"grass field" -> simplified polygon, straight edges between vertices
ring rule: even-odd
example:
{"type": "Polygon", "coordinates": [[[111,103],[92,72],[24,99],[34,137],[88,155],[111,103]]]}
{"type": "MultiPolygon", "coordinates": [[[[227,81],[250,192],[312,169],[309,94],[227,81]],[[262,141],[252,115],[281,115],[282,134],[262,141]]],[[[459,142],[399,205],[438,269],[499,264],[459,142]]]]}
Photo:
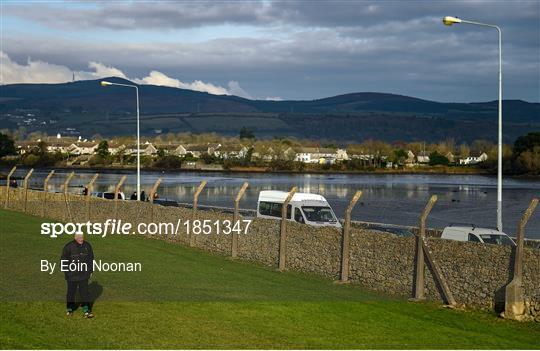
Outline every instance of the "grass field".
{"type": "Polygon", "coordinates": [[[226,258],[154,240],[135,237],[90,238],[98,260],[142,262],[143,272],[121,273],[95,273],[93,288],[98,297],[94,305],[95,319],[84,320],[79,312],[70,319],[64,315],[64,282],[61,272],[49,275],[40,271],[40,259],[58,260],[61,249],[68,238],[52,239],[39,234],[41,218],[0,210],[0,344],[2,348],[55,348],[59,349],[134,348],[424,348],[540,348],[540,326],[502,320],[489,313],[454,311],[430,303],[420,304],[369,293],[356,286],[337,285],[321,278],[288,272],[284,273],[250,263],[232,261],[226,258]]]}

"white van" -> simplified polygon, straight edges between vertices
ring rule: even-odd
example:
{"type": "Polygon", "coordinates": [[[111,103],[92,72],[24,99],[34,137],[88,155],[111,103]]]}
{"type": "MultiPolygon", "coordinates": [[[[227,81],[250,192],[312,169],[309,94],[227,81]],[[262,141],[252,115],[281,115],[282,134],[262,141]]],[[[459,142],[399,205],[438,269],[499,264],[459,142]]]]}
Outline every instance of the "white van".
{"type": "MultiPolygon", "coordinates": [[[[341,228],[341,224],[336,217],[332,209],[326,199],[320,195],[308,193],[295,193],[287,208],[287,219],[289,220],[314,226],[332,226],[341,228]]],[[[257,207],[257,217],[273,219],[281,219],[282,206],[289,193],[284,191],[261,191],[259,195],[257,207]]]]}
{"type": "Polygon", "coordinates": [[[466,241],[500,245],[516,246],[515,242],[506,234],[495,229],[475,227],[476,226],[449,226],[444,229],[441,236],[442,239],[446,239],[460,241],[466,241]]]}

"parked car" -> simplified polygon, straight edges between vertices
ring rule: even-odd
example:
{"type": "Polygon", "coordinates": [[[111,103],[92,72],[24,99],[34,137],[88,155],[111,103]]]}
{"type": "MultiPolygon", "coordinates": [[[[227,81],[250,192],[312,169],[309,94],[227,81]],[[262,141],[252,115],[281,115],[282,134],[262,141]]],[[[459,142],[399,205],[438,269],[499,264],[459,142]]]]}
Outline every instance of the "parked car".
{"type": "MultiPolygon", "coordinates": [[[[330,205],[324,197],[318,194],[304,193],[295,193],[287,207],[287,219],[289,220],[314,226],[332,226],[341,228],[341,224],[336,217],[330,205]]],[[[280,191],[261,191],[259,195],[257,207],[257,217],[273,219],[280,219],[282,215],[281,213],[283,204],[288,195],[288,192],[280,191]]]]}
{"type": "MultiPolygon", "coordinates": [[[[114,199],[115,195],[115,193],[113,192],[94,192],[90,194],[92,196],[105,199],[114,199]]],[[[123,200],[125,200],[125,196],[123,192],[119,192],[118,195],[118,199],[123,200]]]]}
{"type": "Polygon", "coordinates": [[[506,234],[496,229],[476,227],[472,225],[468,226],[449,226],[444,229],[441,236],[442,239],[461,241],[466,241],[490,244],[501,245],[516,246],[515,242],[506,234]]]}

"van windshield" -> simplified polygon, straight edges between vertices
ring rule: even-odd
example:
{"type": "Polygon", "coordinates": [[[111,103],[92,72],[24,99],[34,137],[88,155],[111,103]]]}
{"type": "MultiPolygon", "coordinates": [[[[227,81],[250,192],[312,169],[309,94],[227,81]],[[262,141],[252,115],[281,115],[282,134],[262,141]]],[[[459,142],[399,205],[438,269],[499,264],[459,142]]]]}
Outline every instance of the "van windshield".
{"type": "Polygon", "coordinates": [[[502,245],[515,246],[514,242],[508,237],[506,235],[490,234],[482,234],[484,235],[480,235],[480,236],[485,243],[498,245],[502,245]]]}
{"type": "Polygon", "coordinates": [[[330,207],[310,206],[302,206],[302,210],[307,220],[311,222],[337,222],[330,207]]]}

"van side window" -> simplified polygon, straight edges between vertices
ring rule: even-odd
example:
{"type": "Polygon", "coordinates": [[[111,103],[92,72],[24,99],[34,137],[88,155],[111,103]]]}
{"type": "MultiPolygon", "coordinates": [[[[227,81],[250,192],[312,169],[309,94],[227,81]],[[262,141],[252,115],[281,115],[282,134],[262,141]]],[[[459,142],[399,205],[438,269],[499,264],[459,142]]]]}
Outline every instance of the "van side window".
{"type": "MultiPolygon", "coordinates": [[[[281,203],[267,202],[260,202],[259,207],[259,214],[264,215],[281,218],[282,205],[281,203]]],[[[287,216],[290,218],[290,206],[289,204],[287,213],[288,212],[287,216]]]]}
{"type": "MultiPolygon", "coordinates": [[[[264,215],[281,218],[282,205],[281,203],[267,202],[262,202],[262,200],[259,204],[259,214],[264,215]]],[[[292,207],[290,204],[287,207],[287,218],[291,220],[291,215],[292,207]]]]}
{"type": "Polygon", "coordinates": [[[468,235],[468,241],[473,242],[480,242],[479,238],[475,235],[470,233],[468,235]]]}

